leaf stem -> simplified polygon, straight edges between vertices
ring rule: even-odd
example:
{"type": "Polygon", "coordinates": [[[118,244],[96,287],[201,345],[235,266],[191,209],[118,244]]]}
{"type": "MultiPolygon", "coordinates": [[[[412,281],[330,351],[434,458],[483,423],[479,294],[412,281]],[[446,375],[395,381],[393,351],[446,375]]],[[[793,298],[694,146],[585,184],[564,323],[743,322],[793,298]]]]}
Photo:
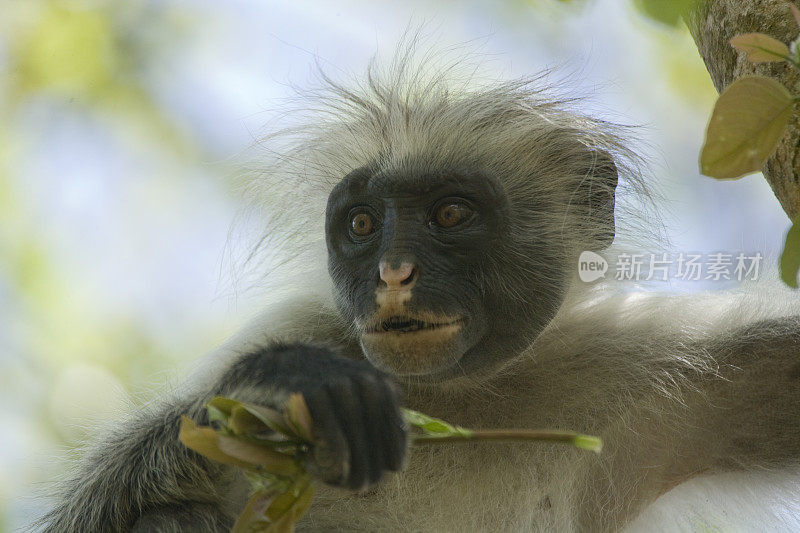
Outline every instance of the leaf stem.
{"type": "Polygon", "coordinates": [[[599,452],[602,446],[599,438],[574,432],[553,430],[479,430],[461,434],[429,435],[431,434],[411,435],[413,445],[440,444],[479,441],[536,441],[559,442],[574,445],[581,448],[599,452]]]}

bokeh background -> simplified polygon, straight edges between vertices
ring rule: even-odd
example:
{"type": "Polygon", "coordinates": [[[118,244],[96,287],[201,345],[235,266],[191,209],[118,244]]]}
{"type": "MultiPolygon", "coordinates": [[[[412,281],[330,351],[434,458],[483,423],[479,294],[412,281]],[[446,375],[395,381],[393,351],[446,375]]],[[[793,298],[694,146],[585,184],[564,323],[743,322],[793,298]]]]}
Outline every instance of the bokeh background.
{"type": "Polygon", "coordinates": [[[789,223],[760,174],[722,184],[698,175],[697,158],[715,93],[701,60],[685,28],[662,25],[643,15],[627,0],[392,1],[138,0],[88,1],[0,0],[0,404],[0,532],[25,527],[48,506],[37,493],[63,470],[63,453],[80,442],[92,425],[112,418],[130,401],[145,401],[164,383],[225,338],[259,308],[264,295],[238,283],[228,270],[229,228],[240,205],[236,190],[237,156],[259,136],[273,109],[297,87],[314,85],[313,62],[335,72],[361,72],[374,52],[389,53],[409,25],[423,23],[444,44],[470,42],[486,55],[486,67],[499,77],[519,76],[555,66],[570,74],[573,93],[591,97],[582,107],[613,121],[639,125],[640,147],[653,164],[650,179],[662,191],[667,233],[676,251],[760,251],[774,264],[789,223]]]}

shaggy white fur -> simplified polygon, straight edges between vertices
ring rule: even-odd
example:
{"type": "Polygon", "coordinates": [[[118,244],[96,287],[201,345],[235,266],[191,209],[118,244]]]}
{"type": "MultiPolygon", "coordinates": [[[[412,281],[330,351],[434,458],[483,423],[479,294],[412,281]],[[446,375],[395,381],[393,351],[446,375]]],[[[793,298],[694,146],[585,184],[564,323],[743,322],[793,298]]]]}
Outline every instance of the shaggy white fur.
{"type": "MultiPolygon", "coordinates": [[[[758,287],[727,293],[680,295],[637,293],[611,283],[583,284],[569,271],[570,289],[555,319],[525,349],[477,375],[466,375],[437,386],[408,382],[406,396],[408,406],[468,427],[518,427],[572,429],[602,436],[606,447],[601,455],[540,444],[469,444],[413,450],[406,469],[363,495],[323,487],[299,530],[420,531],[515,531],[616,530],[629,525],[634,531],[799,530],[795,469],[800,455],[800,301],[787,289],[758,287]]],[[[625,129],[572,112],[570,103],[540,89],[540,78],[485,84],[453,74],[459,69],[429,60],[416,64],[413,53],[403,53],[384,72],[373,66],[363,81],[348,86],[326,79],[322,89],[301,99],[295,125],[261,144],[270,161],[245,190],[253,208],[270,216],[258,250],[270,252],[286,273],[272,270],[264,283],[282,289],[266,312],[216,353],[192,378],[183,409],[201,403],[233,359],[274,339],[351,344],[355,332],[336,312],[325,267],[324,214],[327,194],[344,175],[368,162],[386,170],[401,166],[485,169],[500,178],[511,205],[518,259],[531,267],[525,274],[544,284],[564,280],[538,278],[537,242],[560,242],[550,257],[576,266],[579,251],[597,248],[604,228],[592,227],[586,206],[572,200],[577,187],[593,179],[605,153],[613,158],[618,173],[616,221],[618,241],[652,241],[642,211],[650,204],[637,159],[625,138],[625,129]]],[[[241,506],[242,484],[193,463],[164,436],[177,406],[167,405],[135,417],[119,435],[93,448],[55,511],[46,519],[52,531],[122,529],[157,503],[192,502],[191,515],[183,508],[152,514],[139,524],[160,524],[164,531],[179,530],[186,515],[208,529],[220,523],[215,511],[226,506],[230,515],[241,506]]],[[[504,273],[497,263],[495,279],[509,299],[529,300],[538,296],[518,289],[530,285],[504,273]]],[[[258,393],[242,389],[245,400],[258,393]]],[[[595,187],[614,187],[603,179],[595,187]]],[[[255,253],[252,265],[264,264],[255,253]]]]}

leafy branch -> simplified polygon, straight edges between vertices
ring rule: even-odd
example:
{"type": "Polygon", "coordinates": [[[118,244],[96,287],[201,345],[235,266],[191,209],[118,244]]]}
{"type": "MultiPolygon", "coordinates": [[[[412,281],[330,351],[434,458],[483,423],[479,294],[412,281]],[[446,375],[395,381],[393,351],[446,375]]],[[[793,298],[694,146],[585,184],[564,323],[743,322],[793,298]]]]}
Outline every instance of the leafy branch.
{"type": "MultiPolygon", "coordinates": [[[[313,446],[313,421],[301,394],[292,394],[281,410],[245,403],[222,397],[216,397],[206,405],[209,421],[213,426],[198,426],[190,417],[182,416],[179,438],[184,445],[212,460],[241,468],[251,482],[253,493],[232,529],[233,533],[280,533],[293,531],[294,525],[309,507],[313,498],[314,483],[306,468],[309,453],[313,446]]],[[[513,441],[540,441],[569,444],[579,448],[600,453],[602,441],[597,437],[566,431],[544,430],[471,430],[457,426],[412,410],[403,409],[405,422],[411,427],[410,444],[415,445],[431,445],[490,440],[513,441]]]]}
{"type": "MultiPolygon", "coordinates": [[[[795,112],[795,105],[800,99],[800,82],[794,89],[794,94],[777,80],[762,76],[745,76],[731,83],[720,95],[715,105],[707,128],[705,142],[700,155],[700,165],[702,174],[719,179],[736,179],[750,173],[760,171],[770,157],[774,154],[790,120],[795,112]]],[[[800,36],[788,45],[770,36],[760,33],[746,33],[734,37],[729,41],[734,48],[744,53],[747,60],[753,63],[774,62],[784,62],[800,73],[800,36]]],[[[781,278],[789,287],[798,288],[797,274],[800,269],[800,218],[797,218],[788,233],[780,261],[781,278]]],[[[800,30],[800,10],[789,2],[789,7],[800,30]]]]}

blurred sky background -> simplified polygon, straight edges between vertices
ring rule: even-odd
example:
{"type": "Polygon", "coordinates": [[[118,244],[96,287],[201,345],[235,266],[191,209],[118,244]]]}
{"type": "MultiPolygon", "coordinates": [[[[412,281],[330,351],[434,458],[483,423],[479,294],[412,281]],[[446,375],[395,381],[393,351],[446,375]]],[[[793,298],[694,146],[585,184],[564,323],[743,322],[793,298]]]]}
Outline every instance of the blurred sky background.
{"type": "Polygon", "coordinates": [[[668,235],[677,251],[760,251],[774,264],[789,222],[760,174],[724,184],[698,175],[697,159],[715,92],[686,28],[670,28],[642,16],[625,0],[550,1],[392,1],[138,0],[90,1],[0,0],[0,403],[0,532],[22,528],[47,507],[35,492],[62,470],[64,451],[79,442],[91,424],[114,417],[130,398],[144,400],[187,362],[213,348],[257,310],[260,297],[230,283],[224,256],[230,225],[240,205],[235,189],[233,160],[262,132],[270,109],[291,93],[291,85],[309,87],[316,56],[324,67],[360,73],[376,50],[389,53],[410,22],[427,22],[445,45],[474,40],[490,59],[487,67],[508,78],[559,66],[574,74],[575,92],[593,97],[583,107],[616,122],[644,125],[639,134],[654,168],[650,178],[664,193],[668,235]]]}

